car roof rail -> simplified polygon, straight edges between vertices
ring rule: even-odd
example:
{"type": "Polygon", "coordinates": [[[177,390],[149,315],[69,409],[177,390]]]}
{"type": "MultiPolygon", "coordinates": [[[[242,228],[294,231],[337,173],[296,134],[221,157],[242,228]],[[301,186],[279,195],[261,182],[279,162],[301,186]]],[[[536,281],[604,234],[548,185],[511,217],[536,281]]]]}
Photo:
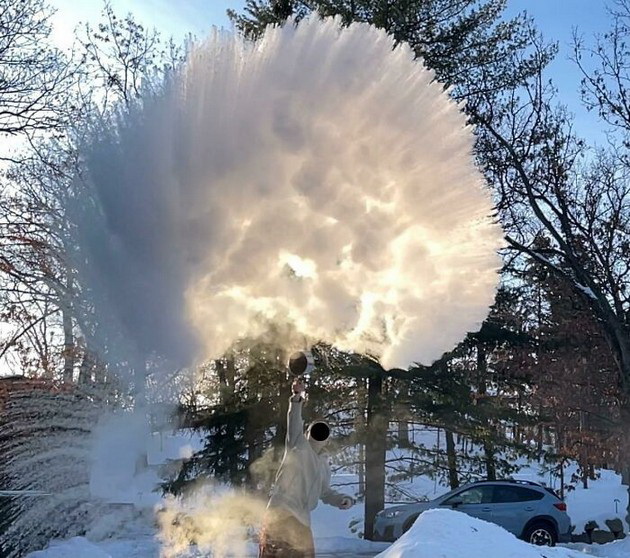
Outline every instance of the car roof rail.
{"type": "Polygon", "coordinates": [[[470,484],[500,483],[504,483],[502,482],[508,483],[521,484],[533,486],[540,487],[544,488],[544,485],[538,482],[533,481],[525,479],[521,479],[507,478],[508,479],[484,480],[474,481],[470,484]]]}
{"type": "Polygon", "coordinates": [[[525,479],[509,479],[511,483],[512,482],[520,484],[532,485],[535,486],[541,487],[545,486],[542,483],[525,479]]]}

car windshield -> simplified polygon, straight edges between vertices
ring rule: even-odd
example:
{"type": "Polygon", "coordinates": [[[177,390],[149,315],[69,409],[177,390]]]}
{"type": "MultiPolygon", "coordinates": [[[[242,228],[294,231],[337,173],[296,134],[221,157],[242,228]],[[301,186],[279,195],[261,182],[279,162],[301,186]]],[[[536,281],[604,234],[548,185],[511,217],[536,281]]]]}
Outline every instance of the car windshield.
{"type": "Polygon", "coordinates": [[[456,502],[459,502],[466,505],[489,503],[492,501],[493,487],[486,485],[479,485],[481,486],[476,486],[465,489],[447,498],[443,503],[445,505],[451,505],[456,502]]]}

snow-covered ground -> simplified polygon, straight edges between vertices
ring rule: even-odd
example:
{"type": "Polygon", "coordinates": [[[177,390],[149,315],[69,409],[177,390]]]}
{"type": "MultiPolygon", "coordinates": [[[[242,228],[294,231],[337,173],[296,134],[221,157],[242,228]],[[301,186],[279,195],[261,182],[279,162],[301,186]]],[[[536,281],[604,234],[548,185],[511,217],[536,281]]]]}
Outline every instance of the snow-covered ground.
{"type": "MultiPolygon", "coordinates": [[[[156,558],[160,555],[161,547],[157,539],[153,536],[141,535],[132,539],[111,540],[98,542],[93,542],[84,537],[78,537],[65,541],[53,541],[47,549],[31,553],[27,558],[156,558]]],[[[390,547],[390,543],[380,543],[367,541],[357,538],[333,536],[316,536],[315,541],[318,556],[352,557],[357,556],[372,557],[390,547]]],[[[207,550],[192,547],[181,554],[177,554],[178,558],[223,558],[223,554],[209,554],[207,550]]],[[[252,558],[257,556],[258,550],[255,543],[250,542],[243,547],[239,544],[239,550],[230,556],[242,558],[252,558]]]]}
{"type": "MultiPolygon", "coordinates": [[[[572,551],[544,549],[544,553],[518,540],[502,529],[456,512],[438,510],[437,516],[434,512],[423,514],[410,533],[402,538],[385,553],[381,558],[429,558],[477,558],[536,558],[543,556],[550,558],[565,558],[589,555],[605,558],[630,558],[630,539],[604,545],[566,545],[572,551]],[[416,553],[418,548],[425,549],[425,554],[416,553]]],[[[66,541],[53,541],[47,549],[30,554],[28,558],[151,558],[159,556],[161,546],[155,529],[149,526],[145,516],[130,517],[113,512],[112,517],[103,519],[103,524],[93,529],[88,535],[94,542],[80,536],[66,541]]],[[[318,556],[374,556],[391,546],[386,543],[376,543],[362,540],[357,534],[362,529],[363,509],[358,504],[346,512],[326,505],[320,505],[313,513],[313,528],[318,556]]],[[[569,512],[578,533],[586,521],[593,519],[599,520],[600,526],[604,528],[603,520],[623,516],[627,498],[626,486],[621,485],[619,476],[610,471],[602,471],[600,480],[592,481],[589,490],[578,488],[567,495],[569,512]],[[614,499],[619,500],[615,514],[614,499]]],[[[416,480],[417,488],[432,492],[433,481],[422,477],[416,480]]],[[[250,542],[239,551],[239,556],[256,556],[256,545],[250,542]]],[[[184,556],[188,558],[207,557],[207,552],[192,547],[184,556]]],[[[334,479],[341,485],[351,480],[347,475],[334,479]]],[[[446,488],[437,486],[435,492],[444,492],[446,488]]]]}
{"type": "Polygon", "coordinates": [[[626,539],[603,545],[593,545],[577,544],[565,545],[576,552],[575,556],[581,558],[585,558],[585,555],[590,556],[596,556],[600,558],[628,558],[630,555],[630,538],[626,538],[626,539]]]}
{"type": "MultiPolygon", "coordinates": [[[[393,545],[366,541],[358,537],[356,531],[362,527],[362,508],[359,504],[346,512],[321,504],[313,513],[313,528],[318,556],[352,557],[377,555],[381,558],[500,558],[583,558],[588,555],[603,558],[628,558],[630,554],[630,538],[605,545],[570,544],[553,549],[533,547],[519,540],[498,526],[449,510],[432,510],[421,515],[413,528],[393,545]]],[[[125,531],[117,538],[107,534],[107,529],[93,530],[89,536],[104,539],[97,542],[91,542],[86,538],[78,537],[65,541],[54,541],[47,549],[30,554],[28,558],[153,558],[159,556],[161,547],[155,532],[147,528],[146,518],[136,518],[135,527],[128,517],[125,521],[125,531]]],[[[621,500],[627,493],[618,476],[609,471],[601,471],[601,478],[593,482],[587,491],[579,488],[569,494],[569,510],[573,509],[573,516],[583,523],[588,518],[598,517],[604,519],[614,516],[612,502],[615,498],[621,500]]],[[[247,543],[236,556],[247,557],[257,556],[255,543],[247,543]]],[[[206,550],[190,548],[181,558],[197,558],[209,556],[206,550]]],[[[119,529],[111,518],[103,520],[110,530],[119,529]]],[[[417,483],[426,488],[432,484],[427,478],[420,478],[417,483]]],[[[338,476],[335,480],[341,485],[351,480],[346,476],[338,476]]],[[[622,503],[625,510],[625,499],[622,503]]]]}
{"type": "MultiPolygon", "coordinates": [[[[553,548],[535,547],[521,541],[500,527],[455,511],[447,510],[430,510],[422,514],[411,530],[393,544],[375,543],[355,538],[321,535],[321,524],[315,526],[317,555],[341,557],[377,556],[381,558],[480,558],[584,558],[589,555],[604,558],[628,558],[630,554],[630,538],[605,545],[569,545],[553,548]]],[[[93,543],[80,536],[67,541],[53,543],[48,549],[30,554],[28,558],[154,558],[160,554],[159,544],[153,537],[142,536],[134,539],[113,540],[93,543]]],[[[251,558],[256,556],[256,546],[251,543],[236,556],[251,558]]],[[[196,558],[207,557],[208,553],[192,548],[181,557],[196,558]]]]}
{"type": "MultiPolygon", "coordinates": [[[[540,558],[573,558],[591,555],[603,558],[630,558],[630,539],[604,545],[574,544],[555,549],[539,549],[525,544],[497,526],[448,510],[436,510],[423,514],[412,530],[393,545],[366,541],[361,538],[363,523],[363,505],[359,504],[345,511],[322,504],[312,513],[312,524],[318,556],[352,557],[357,556],[375,556],[382,552],[381,558],[462,558],[540,558]]],[[[117,486],[125,477],[122,467],[110,467],[106,473],[96,469],[90,483],[114,498],[111,505],[111,513],[103,516],[84,536],[64,541],[52,541],[47,549],[29,554],[28,558],[155,558],[163,551],[152,509],[136,510],[132,504],[123,504],[117,486]]],[[[621,484],[620,476],[611,471],[601,470],[598,479],[590,482],[587,490],[579,486],[568,492],[565,499],[576,533],[580,533],[587,521],[596,520],[603,529],[605,519],[624,518],[628,496],[627,487],[621,484]]],[[[424,475],[399,483],[403,495],[420,500],[432,499],[449,489],[424,475]]],[[[149,461],[159,463],[182,456],[180,446],[187,448],[191,443],[188,438],[158,439],[152,436],[147,453],[152,456],[149,461]]],[[[544,483],[558,490],[558,481],[535,462],[522,462],[520,471],[515,477],[544,483]]],[[[355,475],[341,469],[332,479],[338,490],[351,493],[358,481],[355,475]]],[[[182,553],[168,555],[184,558],[210,557],[207,548],[192,547],[182,553]]],[[[243,542],[234,556],[256,556],[255,542],[243,542]]],[[[415,434],[429,447],[435,442],[435,432],[426,431],[415,434]]],[[[568,465],[564,473],[567,480],[576,470],[575,465],[568,465]]],[[[394,458],[406,450],[392,450],[388,458],[394,458]]],[[[150,500],[143,491],[139,503],[150,500]]],[[[227,489],[217,491],[224,495],[227,489]]]]}
{"type": "MultiPolygon", "coordinates": [[[[583,532],[585,523],[591,520],[595,520],[601,528],[606,529],[604,520],[618,518],[625,522],[625,518],[628,501],[628,491],[626,486],[621,484],[621,476],[609,470],[600,470],[600,479],[589,481],[589,489],[584,489],[580,486],[566,495],[567,510],[577,533],[583,532]]],[[[630,552],[626,555],[630,558],[630,552]]],[[[625,531],[628,532],[628,526],[625,531]]]]}

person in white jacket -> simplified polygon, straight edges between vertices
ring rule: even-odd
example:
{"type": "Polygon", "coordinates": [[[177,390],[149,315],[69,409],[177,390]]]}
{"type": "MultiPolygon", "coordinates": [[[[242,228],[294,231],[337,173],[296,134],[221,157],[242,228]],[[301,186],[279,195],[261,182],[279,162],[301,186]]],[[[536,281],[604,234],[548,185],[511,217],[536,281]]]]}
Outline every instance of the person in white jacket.
{"type": "Polygon", "coordinates": [[[324,450],[329,440],[330,428],[324,421],[317,421],[310,425],[304,434],[302,412],[304,385],[302,381],[296,380],[292,385],[293,394],[290,399],[289,404],[286,444],[284,456],[278,472],[267,508],[267,512],[260,537],[259,558],[314,558],[314,546],[310,523],[310,512],[316,508],[320,499],[325,503],[344,509],[350,508],[354,502],[350,496],[341,494],[331,489],[329,484],[331,474],[327,456],[324,450]]]}

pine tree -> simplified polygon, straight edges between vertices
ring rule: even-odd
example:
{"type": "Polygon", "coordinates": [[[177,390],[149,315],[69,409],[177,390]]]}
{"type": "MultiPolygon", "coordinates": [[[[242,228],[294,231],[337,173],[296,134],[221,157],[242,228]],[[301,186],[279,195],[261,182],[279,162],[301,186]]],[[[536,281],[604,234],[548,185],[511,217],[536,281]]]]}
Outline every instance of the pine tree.
{"type": "Polygon", "coordinates": [[[586,488],[595,468],[608,466],[623,470],[622,442],[624,427],[620,419],[626,399],[616,373],[615,363],[600,324],[593,319],[589,309],[581,298],[563,282],[539,265],[533,264],[530,271],[531,276],[539,285],[545,308],[537,333],[537,366],[532,369],[531,381],[536,387],[531,403],[545,409],[545,414],[555,434],[556,453],[561,458],[575,459],[580,467],[582,484],[586,488]]]}
{"type": "Polygon", "coordinates": [[[236,485],[248,484],[252,488],[268,489],[272,476],[273,463],[257,476],[255,463],[263,456],[263,452],[270,447],[274,457],[271,461],[277,466],[284,442],[286,410],[290,393],[290,386],[285,365],[285,354],[274,343],[243,341],[237,344],[227,357],[212,362],[207,366],[214,380],[205,396],[210,401],[207,406],[193,410],[187,420],[189,425],[204,432],[206,437],[205,448],[186,463],[176,478],[166,485],[167,490],[177,493],[184,491],[190,483],[202,478],[213,478],[236,485]]]}
{"type": "Polygon", "coordinates": [[[507,0],[408,0],[397,2],[389,0],[248,0],[241,14],[232,9],[227,12],[238,30],[253,40],[259,37],[267,25],[283,23],[290,15],[297,21],[315,11],[323,17],[338,16],[345,26],[357,21],[369,23],[387,31],[397,43],[406,42],[427,66],[435,71],[437,79],[444,84],[455,88],[453,92],[456,98],[469,99],[482,93],[502,91],[532,75],[554,55],[554,48],[547,47],[542,50],[543,58],[526,55],[519,64],[515,64],[515,57],[529,50],[533,31],[531,23],[523,14],[511,20],[501,19],[507,0]]]}
{"type": "Polygon", "coordinates": [[[513,433],[535,424],[537,417],[522,401],[529,389],[529,369],[534,339],[523,329],[523,318],[517,308],[519,297],[518,291],[504,288],[497,293],[497,300],[488,319],[483,323],[479,332],[469,334],[466,340],[431,366],[415,367],[409,370],[407,397],[398,403],[408,409],[409,417],[417,423],[445,431],[446,447],[442,449],[417,446],[410,447],[421,460],[434,459],[435,466],[424,471],[448,482],[451,488],[457,488],[462,477],[467,480],[483,477],[489,479],[507,476],[516,471],[513,460],[520,455],[531,455],[531,450],[513,433]],[[469,441],[474,450],[457,452],[455,445],[455,436],[469,441]]]}

